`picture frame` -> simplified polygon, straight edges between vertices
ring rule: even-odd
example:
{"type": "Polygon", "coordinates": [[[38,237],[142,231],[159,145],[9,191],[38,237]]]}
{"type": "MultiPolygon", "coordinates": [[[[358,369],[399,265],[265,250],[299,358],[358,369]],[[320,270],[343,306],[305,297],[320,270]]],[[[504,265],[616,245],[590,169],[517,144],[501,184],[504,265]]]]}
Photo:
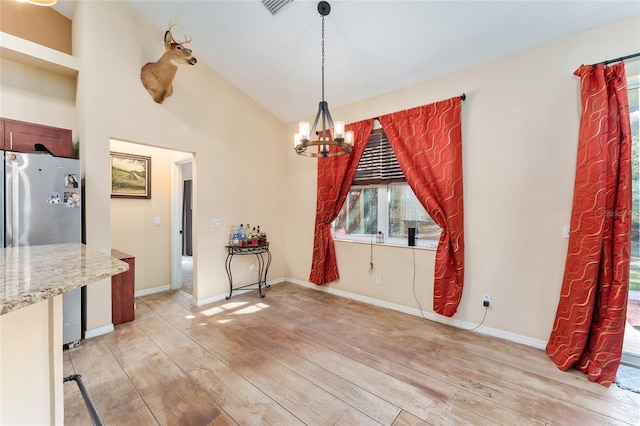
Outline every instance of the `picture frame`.
{"type": "Polygon", "coordinates": [[[111,198],[151,199],[151,157],[115,152],[110,152],[111,176],[111,198]]]}

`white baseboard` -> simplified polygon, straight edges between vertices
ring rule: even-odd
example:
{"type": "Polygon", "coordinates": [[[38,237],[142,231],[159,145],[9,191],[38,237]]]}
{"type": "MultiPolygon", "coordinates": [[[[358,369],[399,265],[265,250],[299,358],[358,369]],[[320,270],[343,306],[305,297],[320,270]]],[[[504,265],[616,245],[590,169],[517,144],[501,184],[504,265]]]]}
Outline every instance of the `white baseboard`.
{"type": "MultiPolygon", "coordinates": [[[[199,307],[225,299],[229,294],[225,292],[226,293],[194,301],[194,304],[199,307]]],[[[284,282],[285,282],[285,278],[284,277],[271,280],[267,280],[267,282],[270,286],[284,282]]]]}
{"type": "Polygon", "coordinates": [[[224,300],[228,293],[218,295],[198,300],[194,300],[194,304],[199,307],[202,306],[222,300],[224,300]]]}
{"type": "MultiPolygon", "coordinates": [[[[397,311],[424,318],[436,322],[449,325],[457,328],[470,330],[477,325],[472,323],[442,316],[432,312],[425,312],[418,309],[392,303],[369,297],[343,291],[323,286],[319,286],[312,283],[287,277],[285,281],[320,291],[324,291],[339,296],[388,309],[397,311]]],[[[544,350],[548,342],[537,339],[484,326],[481,326],[474,331],[480,333],[501,338],[518,343],[544,350]]]]}
{"type": "Polygon", "coordinates": [[[170,285],[166,285],[166,286],[157,287],[141,290],[135,292],[135,298],[139,297],[153,294],[171,290],[171,286],[170,285]]]}
{"type": "Polygon", "coordinates": [[[107,334],[114,331],[114,325],[112,323],[99,327],[91,329],[85,331],[85,339],[96,337],[102,335],[107,334]]]}
{"type": "Polygon", "coordinates": [[[285,282],[286,280],[287,279],[283,277],[281,278],[280,278],[272,280],[268,280],[267,282],[269,285],[273,285],[285,282]]]}

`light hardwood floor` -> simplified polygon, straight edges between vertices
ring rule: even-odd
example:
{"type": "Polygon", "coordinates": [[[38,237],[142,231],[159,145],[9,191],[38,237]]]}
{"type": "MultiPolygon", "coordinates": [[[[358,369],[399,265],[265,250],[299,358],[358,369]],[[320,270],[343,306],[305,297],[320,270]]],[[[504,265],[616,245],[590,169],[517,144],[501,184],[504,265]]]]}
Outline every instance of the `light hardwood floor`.
{"type": "MultiPolygon", "coordinates": [[[[230,424],[279,425],[306,424],[312,425],[535,424],[577,425],[640,424],[640,395],[616,387],[604,388],[576,372],[561,373],[542,350],[462,330],[284,282],[268,289],[263,300],[254,291],[203,307],[193,307],[185,292],[169,292],[137,298],[136,320],[116,327],[114,333],[83,341],[79,347],[64,352],[65,374],[80,373],[105,424],[140,425],[152,424],[173,425],[230,424]]],[[[91,423],[75,382],[65,383],[65,425],[86,425],[91,423]]]]}

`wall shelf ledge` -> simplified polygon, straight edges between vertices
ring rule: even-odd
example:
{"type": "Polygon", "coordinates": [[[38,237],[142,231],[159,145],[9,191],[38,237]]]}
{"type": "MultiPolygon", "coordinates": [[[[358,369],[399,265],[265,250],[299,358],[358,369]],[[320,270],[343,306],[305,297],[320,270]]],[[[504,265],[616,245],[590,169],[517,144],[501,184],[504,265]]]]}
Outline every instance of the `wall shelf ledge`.
{"type": "Polygon", "coordinates": [[[77,77],[80,62],[78,58],[67,54],[4,32],[0,32],[0,58],[43,69],[58,74],[71,77],[77,77]]]}

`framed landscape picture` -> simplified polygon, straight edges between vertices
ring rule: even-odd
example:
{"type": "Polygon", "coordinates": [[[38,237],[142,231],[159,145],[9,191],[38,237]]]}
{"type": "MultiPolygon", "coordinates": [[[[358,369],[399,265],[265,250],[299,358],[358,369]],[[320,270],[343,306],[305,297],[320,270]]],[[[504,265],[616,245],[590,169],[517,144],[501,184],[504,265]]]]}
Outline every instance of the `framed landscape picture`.
{"type": "Polygon", "coordinates": [[[128,198],[151,199],[151,159],[150,157],[113,152],[110,153],[111,165],[111,198],[128,198]]]}

